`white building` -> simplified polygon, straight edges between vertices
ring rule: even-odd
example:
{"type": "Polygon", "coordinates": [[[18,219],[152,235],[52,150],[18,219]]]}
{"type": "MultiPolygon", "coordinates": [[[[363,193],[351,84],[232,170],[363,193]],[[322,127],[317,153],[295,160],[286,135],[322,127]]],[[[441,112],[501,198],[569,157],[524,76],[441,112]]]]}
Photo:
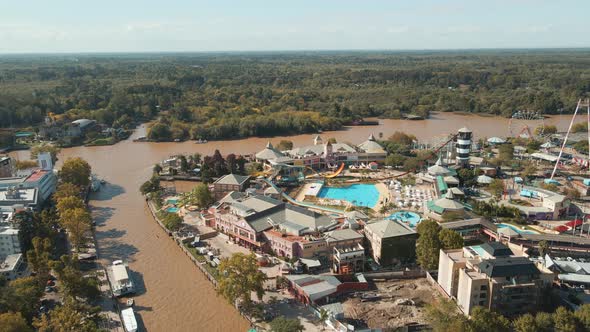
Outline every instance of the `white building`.
{"type": "Polygon", "coordinates": [[[542,289],[553,281],[554,274],[546,268],[537,265],[521,253],[516,254],[509,248],[500,242],[492,242],[481,245],[465,247],[461,249],[441,250],[439,257],[438,282],[443,290],[452,298],[456,300],[459,308],[468,316],[476,305],[508,315],[520,314],[536,310],[541,299],[542,289]]]}
{"type": "Polygon", "coordinates": [[[4,276],[8,281],[13,280],[22,277],[28,276],[29,274],[24,263],[23,259],[22,254],[18,253],[20,254],[15,254],[9,255],[4,258],[0,258],[0,275],[4,276]]]}
{"type": "Polygon", "coordinates": [[[20,244],[18,237],[18,229],[14,228],[8,223],[0,223],[0,259],[1,259],[9,255],[17,254],[21,253],[21,249],[20,244]]]}
{"type": "Polygon", "coordinates": [[[23,205],[26,207],[37,208],[44,202],[55,192],[57,185],[57,175],[53,169],[53,165],[50,153],[41,153],[38,157],[39,168],[19,171],[16,176],[0,178],[0,206],[9,207],[15,204],[23,205]],[[8,191],[17,190],[21,197],[17,197],[8,191]],[[21,201],[14,202],[15,199],[21,201]]]}

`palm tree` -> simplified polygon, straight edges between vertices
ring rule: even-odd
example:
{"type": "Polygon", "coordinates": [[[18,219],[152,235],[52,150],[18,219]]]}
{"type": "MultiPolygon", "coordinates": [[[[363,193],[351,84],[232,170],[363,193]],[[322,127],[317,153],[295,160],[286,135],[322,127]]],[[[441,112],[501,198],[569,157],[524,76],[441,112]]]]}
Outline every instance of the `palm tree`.
{"type": "Polygon", "coordinates": [[[328,311],[322,308],[319,311],[319,319],[322,326],[322,332],[325,328],[325,321],[329,318],[329,314],[328,311]]]}
{"type": "Polygon", "coordinates": [[[382,205],[379,210],[379,213],[383,215],[385,215],[386,214],[388,210],[388,206],[387,205],[382,203],[382,205]]]}

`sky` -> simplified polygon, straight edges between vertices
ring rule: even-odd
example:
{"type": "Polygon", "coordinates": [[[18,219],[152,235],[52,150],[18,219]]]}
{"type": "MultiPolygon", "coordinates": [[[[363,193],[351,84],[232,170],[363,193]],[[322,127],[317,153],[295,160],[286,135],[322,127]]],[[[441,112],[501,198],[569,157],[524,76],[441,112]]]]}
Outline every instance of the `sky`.
{"type": "Polygon", "coordinates": [[[442,49],[590,47],[590,24],[586,22],[590,7],[590,0],[349,0],[292,0],[288,1],[236,0],[166,0],[76,0],[0,0],[0,53],[110,52],[171,52],[309,50],[407,50],[442,49]]]}

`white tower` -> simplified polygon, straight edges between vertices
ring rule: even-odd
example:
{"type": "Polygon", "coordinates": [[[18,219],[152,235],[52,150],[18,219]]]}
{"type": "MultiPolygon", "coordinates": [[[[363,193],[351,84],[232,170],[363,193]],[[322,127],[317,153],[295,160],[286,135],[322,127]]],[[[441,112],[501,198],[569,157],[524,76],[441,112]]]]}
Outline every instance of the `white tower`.
{"type": "Polygon", "coordinates": [[[472,131],[465,127],[460,129],[459,129],[456,142],[456,161],[457,165],[464,167],[469,165],[469,156],[471,151],[472,139],[472,131]]]}
{"type": "Polygon", "coordinates": [[[43,152],[39,153],[37,158],[39,167],[43,170],[52,170],[53,168],[53,164],[51,154],[48,152],[43,152]]]}

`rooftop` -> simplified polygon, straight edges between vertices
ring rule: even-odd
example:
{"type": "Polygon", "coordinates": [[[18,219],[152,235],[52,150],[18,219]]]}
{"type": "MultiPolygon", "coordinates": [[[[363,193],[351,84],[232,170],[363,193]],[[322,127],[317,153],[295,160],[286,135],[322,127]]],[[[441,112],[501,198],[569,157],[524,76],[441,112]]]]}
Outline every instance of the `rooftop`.
{"type": "Polygon", "coordinates": [[[128,279],[129,277],[125,265],[121,264],[117,265],[114,265],[110,268],[112,268],[113,275],[115,280],[118,281],[124,281],[128,279]]]}
{"type": "Polygon", "coordinates": [[[0,263],[0,273],[5,272],[13,271],[17,266],[19,261],[22,259],[22,254],[18,253],[20,254],[15,254],[7,255],[2,262],[1,260],[0,263]]]}
{"type": "Polygon", "coordinates": [[[251,177],[247,176],[232,174],[228,174],[218,179],[213,183],[215,184],[236,185],[241,185],[247,181],[251,177]]]}
{"type": "Polygon", "coordinates": [[[539,275],[540,272],[533,262],[526,257],[519,256],[521,257],[507,256],[509,257],[500,257],[493,259],[487,259],[478,264],[481,272],[492,278],[501,277],[512,277],[524,275],[539,275]]]}
{"type": "Polygon", "coordinates": [[[415,234],[416,232],[408,227],[394,220],[385,220],[381,221],[370,223],[364,227],[382,238],[387,238],[415,234]]]}
{"type": "Polygon", "coordinates": [[[337,292],[337,288],[341,283],[336,277],[327,275],[311,275],[303,274],[301,275],[287,275],[286,278],[304,292],[308,296],[310,300],[314,301],[337,292]]]}
{"type": "Polygon", "coordinates": [[[507,246],[499,242],[489,242],[482,244],[480,247],[486,251],[490,256],[497,257],[506,256],[510,256],[514,254],[507,246]]]}
{"type": "Polygon", "coordinates": [[[26,178],[25,182],[34,182],[39,180],[49,173],[51,171],[39,169],[32,172],[31,175],[26,178]]]}
{"type": "Polygon", "coordinates": [[[362,239],[363,237],[364,236],[351,229],[347,228],[345,229],[340,229],[328,232],[325,234],[325,238],[329,241],[342,241],[353,240],[362,239]]]}

